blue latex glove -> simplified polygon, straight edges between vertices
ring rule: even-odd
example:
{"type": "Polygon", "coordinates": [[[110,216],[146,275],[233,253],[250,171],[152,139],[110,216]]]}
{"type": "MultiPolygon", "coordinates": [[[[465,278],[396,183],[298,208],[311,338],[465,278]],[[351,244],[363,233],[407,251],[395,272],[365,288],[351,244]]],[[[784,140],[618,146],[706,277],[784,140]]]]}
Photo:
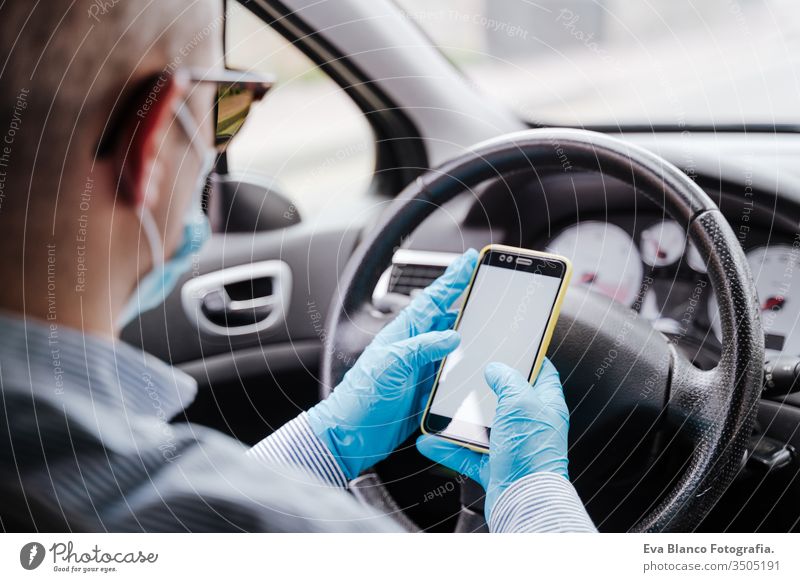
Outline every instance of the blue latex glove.
{"type": "Polygon", "coordinates": [[[569,479],[567,457],[569,416],[558,372],[549,360],[545,359],[533,386],[517,371],[503,363],[490,363],[485,370],[485,379],[498,398],[495,420],[491,430],[489,455],[481,454],[434,436],[424,435],[417,440],[418,450],[429,458],[480,483],[486,491],[485,512],[488,522],[493,507],[500,495],[515,481],[537,472],[552,472],[569,479]]]}
{"type": "Polygon", "coordinates": [[[457,347],[461,337],[451,329],[457,314],[448,309],[466,288],[477,262],[478,251],[471,249],[452,263],[443,275],[416,296],[400,314],[378,334],[328,398],[308,411],[308,420],[313,431],[332,453],[348,479],[352,479],[363,471],[388,456],[398,445],[411,436],[419,425],[421,413],[428,399],[436,371],[436,363],[457,347]]]}

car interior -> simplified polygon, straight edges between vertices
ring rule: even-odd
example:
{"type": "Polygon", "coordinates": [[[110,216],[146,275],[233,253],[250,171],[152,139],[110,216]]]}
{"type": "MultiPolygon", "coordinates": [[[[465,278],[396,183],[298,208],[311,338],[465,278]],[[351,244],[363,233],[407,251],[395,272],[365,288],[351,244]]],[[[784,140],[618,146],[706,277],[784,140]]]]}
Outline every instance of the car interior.
{"type": "MultiPolygon", "coordinates": [[[[719,122],[685,120],[564,123],[523,116],[483,92],[453,62],[409,3],[342,1],[336,9],[300,0],[228,1],[226,7],[225,49],[232,65],[276,70],[278,84],[243,130],[243,143],[223,154],[217,162],[208,211],[215,231],[198,264],[163,304],[126,327],[122,337],[194,376],[201,387],[194,403],[173,421],[206,424],[251,446],[326,396],[372,335],[465,250],[495,243],[553,252],[570,258],[575,266],[568,301],[548,353],[560,372],[571,414],[570,476],[600,532],[653,528],[666,505],[681,513],[669,527],[709,532],[800,530],[800,382],[800,231],[799,126],[782,120],[719,122]],[[704,422],[719,427],[705,457],[705,446],[668,403],[689,394],[709,410],[704,422]],[[317,128],[342,140],[314,157],[308,154],[317,128]],[[291,88],[307,78],[318,79],[320,87],[296,100],[291,88]],[[693,499],[680,497],[684,478],[698,465],[693,499]],[[651,389],[648,378],[657,373],[669,382],[651,389]],[[285,156],[267,164],[258,161],[272,152],[285,156]],[[299,72],[282,72],[281,64],[294,62],[299,72]],[[698,485],[714,494],[699,502],[698,485]],[[280,118],[280,102],[296,108],[280,118]],[[747,298],[755,288],[757,305],[747,298]]],[[[425,459],[415,450],[413,437],[371,472],[353,481],[350,492],[413,531],[486,531],[480,486],[425,459]]],[[[709,91],[707,100],[726,98],[709,91]]]]}

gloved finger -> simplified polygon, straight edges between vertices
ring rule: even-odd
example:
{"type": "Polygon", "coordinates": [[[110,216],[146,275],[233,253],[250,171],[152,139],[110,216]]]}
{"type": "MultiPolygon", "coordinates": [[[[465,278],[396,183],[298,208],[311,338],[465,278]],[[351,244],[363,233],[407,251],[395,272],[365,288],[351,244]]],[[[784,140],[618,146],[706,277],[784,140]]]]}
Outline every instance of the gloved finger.
{"type": "Polygon", "coordinates": [[[560,374],[549,358],[545,357],[543,360],[542,365],[536,377],[535,383],[544,382],[555,380],[560,383],[560,374]]]}
{"type": "Polygon", "coordinates": [[[559,372],[548,358],[544,358],[541,368],[534,383],[534,389],[543,402],[550,403],[564,404],[564,394],[559,372]]]}
{"type": "MultiPolygon", "coordinates": [[[[460,341],[460,334],[452,330],[425,333],[397,342],[385,347],[375,348],[380,354],[380,359],[373,362],[366,370],[372,380],[379,384],[393,387],[401,385],[411,374],[416,373],[423,375],[428,364],[440,360],[457,347],[460,341]]],[[[429,371],[429,376],[434,372],[429,371]]]]}
{"type": "Polygon", "coordinates": [[[419,370],[425,365],[442,359],[456,348],[460,342],[460,334],[452,330],[426,332],[393,344],[393,351],[397,356],[414,370],[419,370]]]}
{"type": "Polygon", "coordinates": [[[492,362],[485,367],[484,376],[489,386],[495,393],[498,397],[499,401],[519,395],[532,388],[528,381],[521,373],[507,365],[499,362],[492,362]]]}
{"type": "Polygon", "coordinates": [[[470,248],[448,266],[444,274],[439,277],[419,294],[415,298],[407,310],[410,313],[424,320],[432,311],[443,315],[467,287],[477,263],[478,253],[475,249],[470,248]]]}
{"type": "Polygon", "coordinates": [[[470,248],[448,266],[444,274],[439,277],[418,295],[417,307],[427,307],[426,299],[443,312],[448,309],[466,288],[470,280],[478,259],[478,253],[475,249],[470,248]]]}
{"type": "Polygon", "coordinates": [[[445,330],[452,329],[458,316],[458,311],[447,311],[434,321],[432,331],[441,331],[445,330]]]}
{"type": "Polygon", "coordinates": [[[376,336],[376,342],[391,343],[400,340],[441,327],[437,323],[440,317],[448,315],[448,309],[467,287],[477,262],[478,254],[475,249],[469,249],[449,266],[443,275],[438,278],[415,297],[409,305],[389,324],[376,336]]]}
{"type": "Polygon", "coordinates": [[[464,447],[432,435],[421,435],[416,442],[417,449],[426,457],[456,472],[466,476],[478,482],[485,490],[488,486],[488,456],[468,449],[464,447]]]}

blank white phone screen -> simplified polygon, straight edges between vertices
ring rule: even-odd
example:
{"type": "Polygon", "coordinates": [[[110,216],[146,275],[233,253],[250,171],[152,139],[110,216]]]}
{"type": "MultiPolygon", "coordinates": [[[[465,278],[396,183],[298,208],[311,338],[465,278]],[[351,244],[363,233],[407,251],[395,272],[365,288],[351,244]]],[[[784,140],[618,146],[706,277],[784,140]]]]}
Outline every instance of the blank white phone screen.
{"type": "Polygon", "coordinates": [[[485,427],[491,427],[495,414],[497,399],[484,378],[484,367],[491,362],[502,362],[518,370],[527,378],[530,373],[562,280],[558,277],[482,264],[479,269],[458,326],[462,341],[459,347],[447,357],[443,366],[430,413],[485,427]]]}

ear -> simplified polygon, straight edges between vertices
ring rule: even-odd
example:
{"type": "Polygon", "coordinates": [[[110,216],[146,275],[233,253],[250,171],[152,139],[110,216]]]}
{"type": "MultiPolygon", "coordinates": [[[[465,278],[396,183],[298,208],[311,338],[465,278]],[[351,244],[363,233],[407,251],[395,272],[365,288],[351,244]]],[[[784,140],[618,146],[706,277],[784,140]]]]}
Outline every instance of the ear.
{"type": "MultiPolygon", "coordinates": [[[[135,208],[142,204],[145,199],[148,188],[160,183],[161,168],[158,159],[158,151],[163,148],[163,141],[173,120],[172,112],[175,104],[185,92],[185,83],[182,77],[162,74],[145,80],[129,102],[129,111],[124,112],[124,118],[119,129],[120,133],[112,152],[115,175],[119,176],[118,201],[135,208]]],[[[148,204],[153,204],[156,200],[148,199],[148,204]]]]}

